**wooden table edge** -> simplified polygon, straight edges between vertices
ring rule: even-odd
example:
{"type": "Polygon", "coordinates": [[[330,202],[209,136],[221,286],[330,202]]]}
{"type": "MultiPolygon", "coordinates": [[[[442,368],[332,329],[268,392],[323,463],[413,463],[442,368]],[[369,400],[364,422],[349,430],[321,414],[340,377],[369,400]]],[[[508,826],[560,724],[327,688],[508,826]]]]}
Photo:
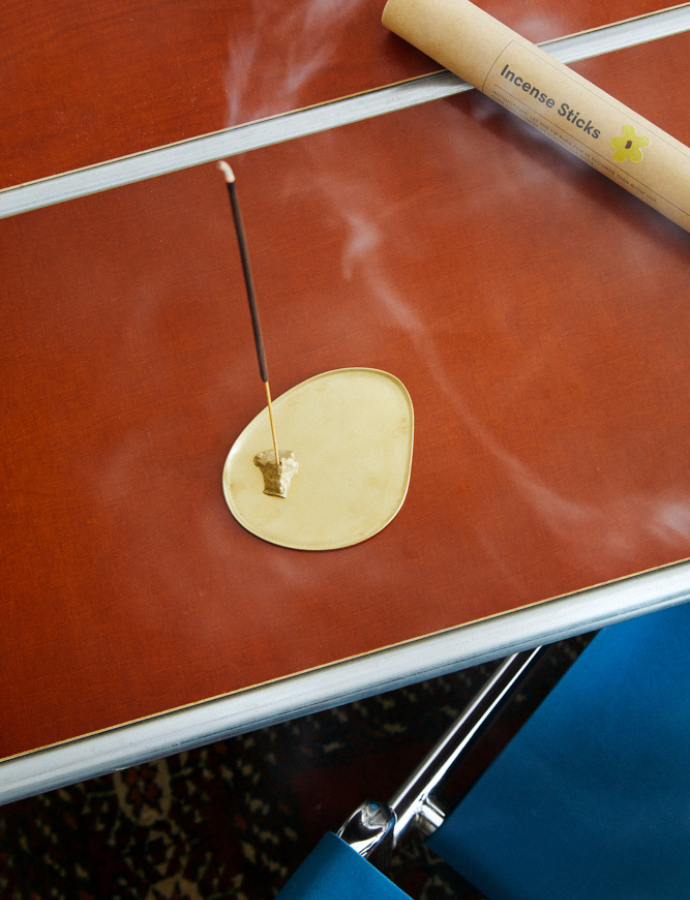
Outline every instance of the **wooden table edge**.
{"type": "Polygon", "coordinates": [[[596,630],[622,620],[690,601],[690,559],[578,591],[331,664],[106,730],[0,760],[0,805],[221,740],[490,661],[522,650],[596,630]]]}

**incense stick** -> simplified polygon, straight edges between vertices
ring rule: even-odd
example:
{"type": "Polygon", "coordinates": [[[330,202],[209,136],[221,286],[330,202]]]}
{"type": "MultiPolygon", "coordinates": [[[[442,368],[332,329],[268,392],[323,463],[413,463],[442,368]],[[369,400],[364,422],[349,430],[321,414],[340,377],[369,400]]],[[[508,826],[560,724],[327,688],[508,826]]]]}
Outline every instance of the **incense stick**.
{"type": "Polygon", "coordinates": [[[226,161],[219,161],[217,165],[224,175],[230,200],[239,248],[250,311],[255,344],[261,378],[265,385],[273,447],[275,455],[276,465],[280,465],[272,411],[271,398],[266,360],[258,308],[255,295],[247,247],[235,185],[235,175],[226,161]]]}

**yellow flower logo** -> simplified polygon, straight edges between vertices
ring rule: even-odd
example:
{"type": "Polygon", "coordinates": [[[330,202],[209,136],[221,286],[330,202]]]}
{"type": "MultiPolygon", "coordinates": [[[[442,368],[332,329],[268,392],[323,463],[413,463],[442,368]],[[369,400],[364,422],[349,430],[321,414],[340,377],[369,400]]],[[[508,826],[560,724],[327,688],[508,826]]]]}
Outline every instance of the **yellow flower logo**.
{"type": "Polygon", "coordinates": [[[630,125],[623,126],[623,134],[613,137],[610,141],[610,145],[614,150],[613,159],[618,162],[623,162],[628,157],[632,163],[638,163],[643,159],[642,148],[647,147],[651,143],[649,138],[636,135],[635,128],[630,125]]]}

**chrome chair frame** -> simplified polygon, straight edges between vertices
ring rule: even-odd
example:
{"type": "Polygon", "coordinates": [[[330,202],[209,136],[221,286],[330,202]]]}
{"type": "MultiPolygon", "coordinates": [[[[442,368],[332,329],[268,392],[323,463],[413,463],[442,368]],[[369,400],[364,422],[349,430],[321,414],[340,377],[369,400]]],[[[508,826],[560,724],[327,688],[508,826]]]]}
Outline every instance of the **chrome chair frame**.
{"type": "Polygon", "coordinates": [[[387,867],[390,855],[411,826],[416,826],[425,837],[430,835],[444,822],[446,814],[437,801],[435,792],[449,772],[466,758],[472,748],[548,651],[549,647],[539,647],[512,655],[504,660],[484,686],[475,696],[407,780],[387,803],[366,801],[357,808],[339,830],[338,835],[362,856],[384,871],[387,867]]]}

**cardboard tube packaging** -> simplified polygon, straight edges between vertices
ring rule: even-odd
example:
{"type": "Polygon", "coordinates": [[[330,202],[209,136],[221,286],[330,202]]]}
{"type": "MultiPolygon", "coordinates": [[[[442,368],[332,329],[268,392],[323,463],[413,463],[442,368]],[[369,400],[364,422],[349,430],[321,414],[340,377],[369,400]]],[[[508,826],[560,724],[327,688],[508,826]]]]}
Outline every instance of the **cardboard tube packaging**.
{"type": "Polygon", "coordinates": [[[467,0],[388,0],[383,15],[384,25],[444,66],[682,227],[690,232],[690,149],[483,11],[467,0]]]}

